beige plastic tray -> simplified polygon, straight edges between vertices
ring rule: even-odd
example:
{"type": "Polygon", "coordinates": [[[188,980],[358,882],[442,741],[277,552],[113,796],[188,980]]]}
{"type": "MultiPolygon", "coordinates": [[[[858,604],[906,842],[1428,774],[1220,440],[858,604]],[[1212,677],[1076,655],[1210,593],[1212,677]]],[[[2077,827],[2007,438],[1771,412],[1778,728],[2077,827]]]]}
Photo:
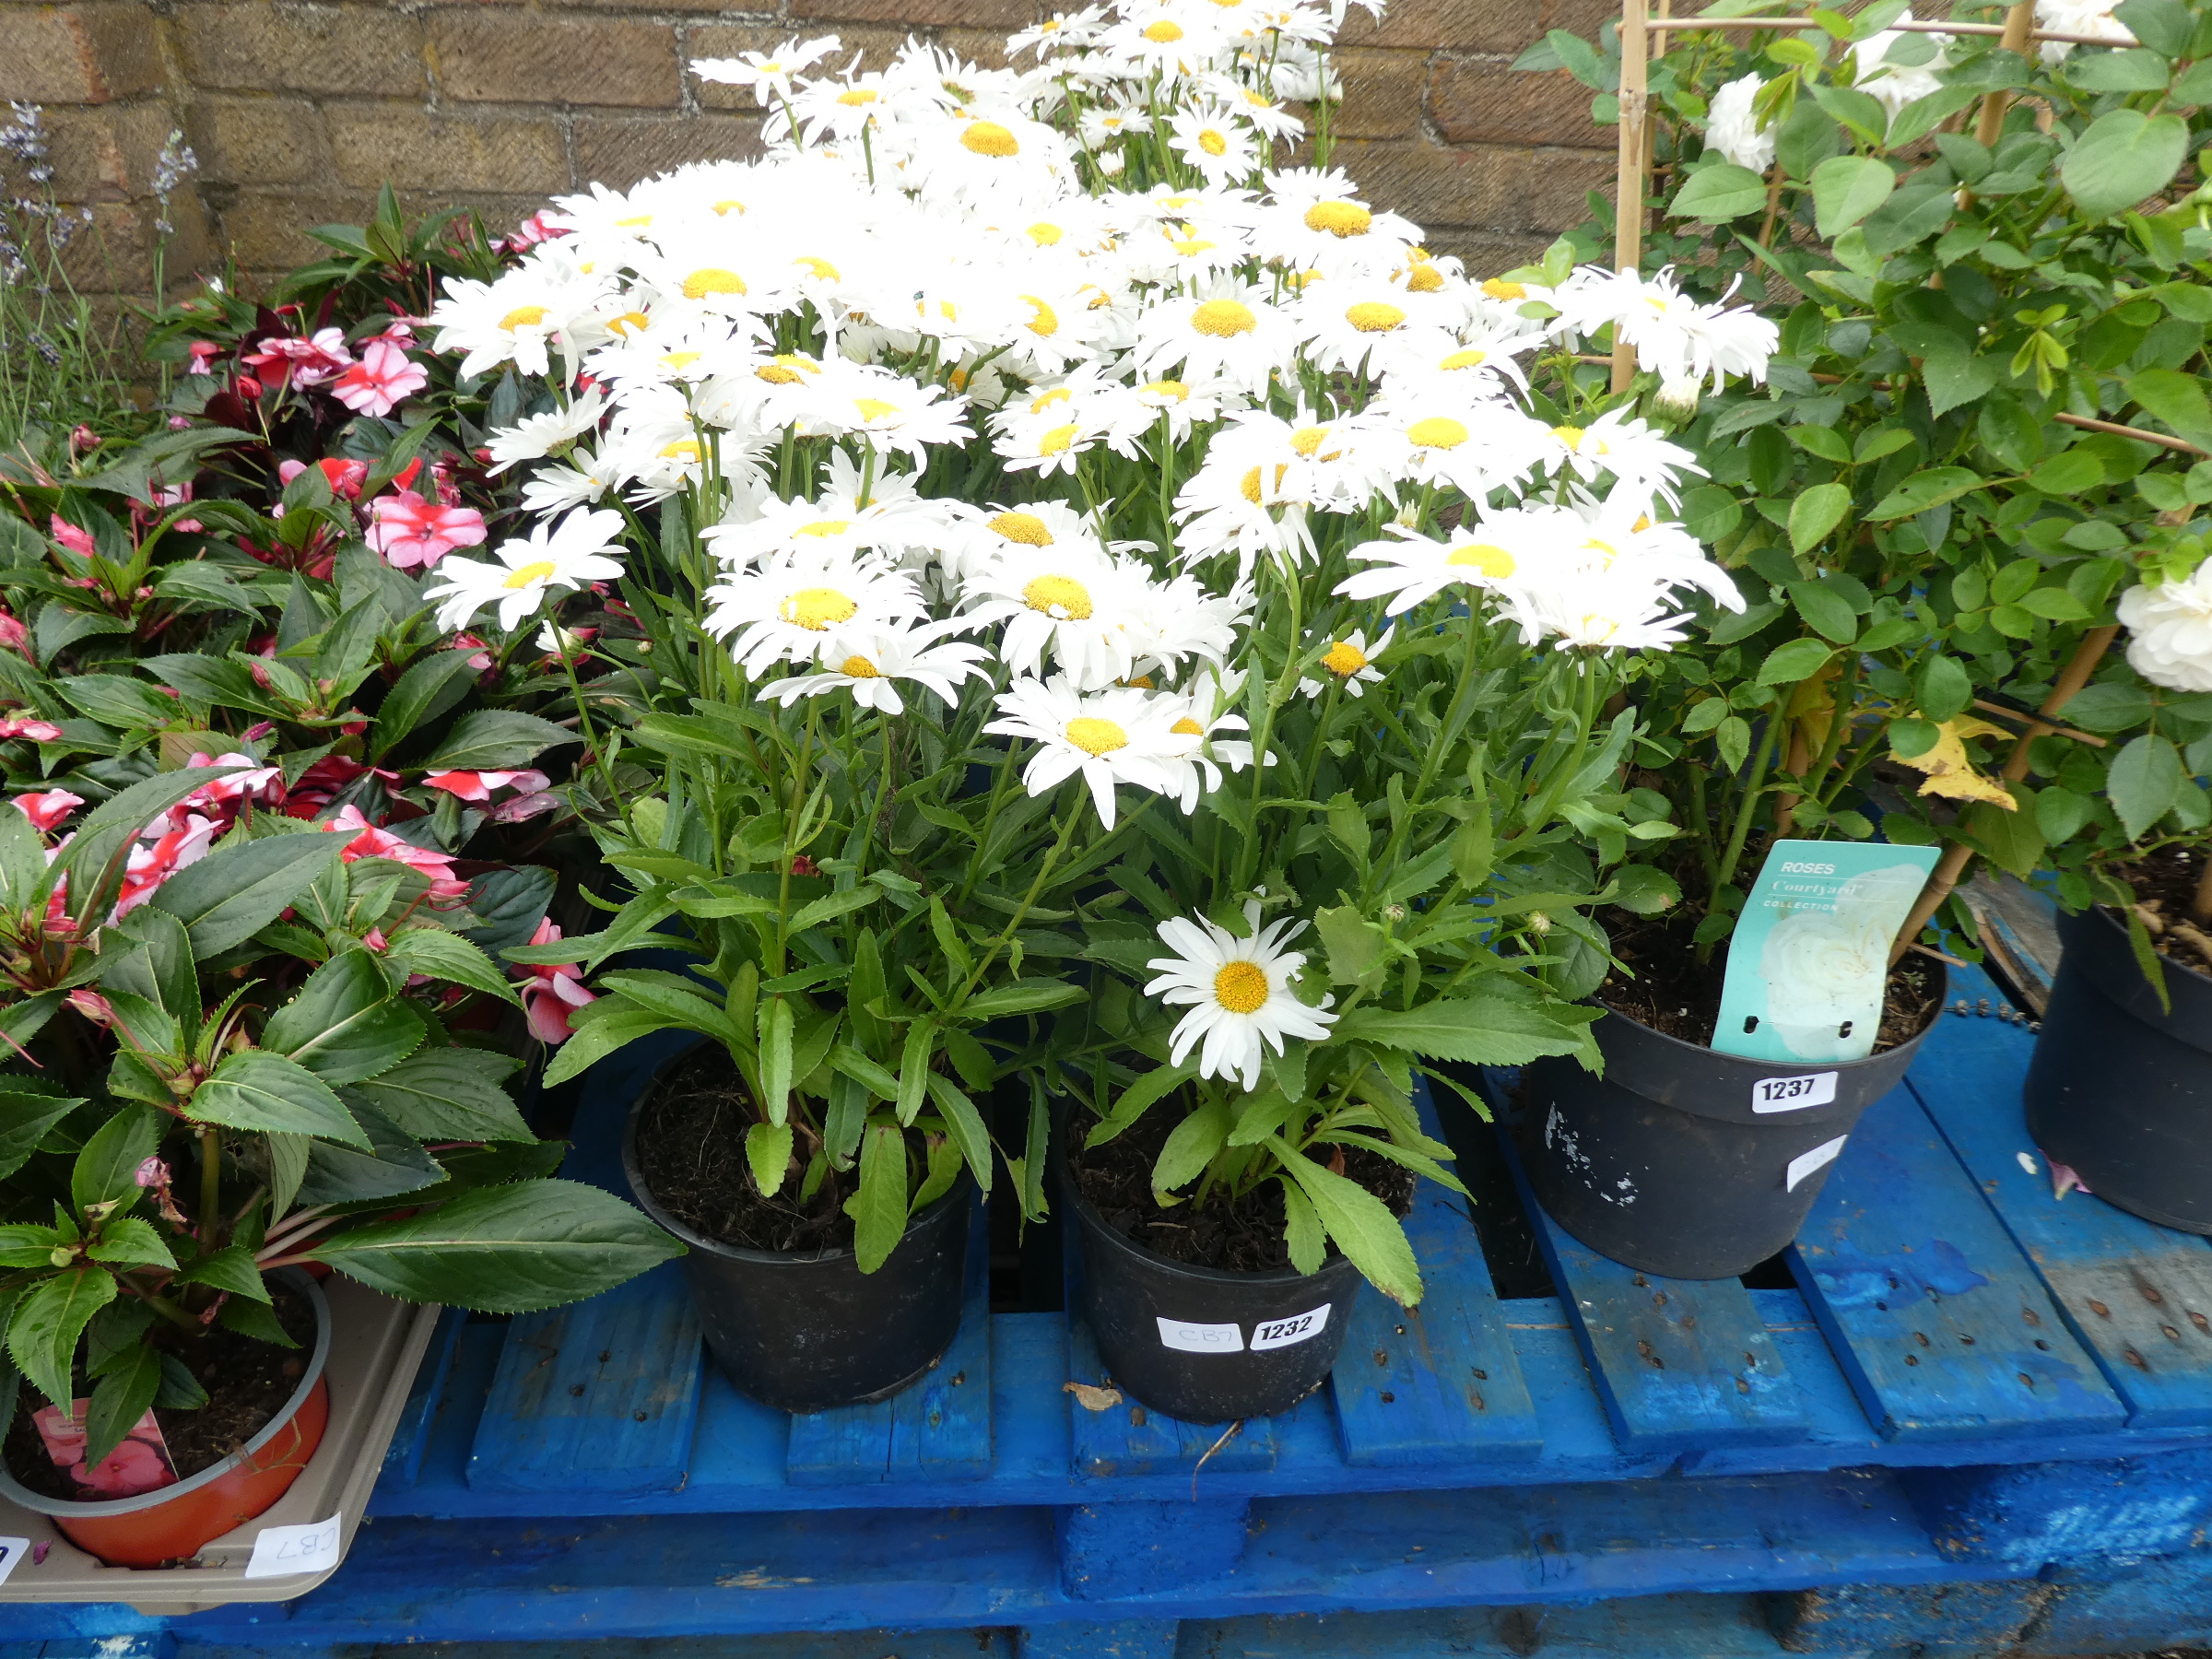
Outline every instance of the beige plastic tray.
{"type": "Polygon", "coordinates": [[[325,1367],[332,1407],[324,1437],[314,1457],[281,1500],[265,1514],[206,1545],[193,1566],[152,1570],[107,1567],[69,1542],[49,1518],[0,1499],[0,1534],[51,1545],[43,1562],[23,1558],[0,1590],[0,1602],[122,1603],[147,1615],[182,1615],[239,1602],[280,1602],[300,1596],[325,1581],[337,1567],[314,1573],[246,1580],[242,1575],[262,1527],[313,1523],[342,1515],[341,1563],[351,1544],[441,1309],[398,1301],[334,1274],[322,1284],[332,1315],[332,1342],[325,1367]]]}

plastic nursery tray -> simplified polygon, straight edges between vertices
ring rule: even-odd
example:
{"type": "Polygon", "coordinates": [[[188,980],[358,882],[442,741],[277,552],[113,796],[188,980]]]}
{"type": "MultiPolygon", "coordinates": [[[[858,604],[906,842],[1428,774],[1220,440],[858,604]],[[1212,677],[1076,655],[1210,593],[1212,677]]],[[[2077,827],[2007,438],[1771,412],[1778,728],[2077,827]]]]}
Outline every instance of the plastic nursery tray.
{"type": "Polygon", "coordinates": [[[351,1545],[441,1309],[398,1301],[334,1274],[322,1284],[332,1315],[332,1341],[324,1371],[330,1392],[330,1418],[313,1460],[270,1511],[206,1545],[192,1565],[155,1570],[107,1567],[66,1540],[50,1518],[0,1500],[0,1535],[27,1538],[51,1547],[43,1560],[23,1558],[0,1589],[0,1602],[124,1603],[147,1615],[186,1614],[237,1602],[281,1602],[305,1594],[337,1570],[249,1580],[242,1576],[262,1528],[342,1518],[340,1564],[351,1545]]]}

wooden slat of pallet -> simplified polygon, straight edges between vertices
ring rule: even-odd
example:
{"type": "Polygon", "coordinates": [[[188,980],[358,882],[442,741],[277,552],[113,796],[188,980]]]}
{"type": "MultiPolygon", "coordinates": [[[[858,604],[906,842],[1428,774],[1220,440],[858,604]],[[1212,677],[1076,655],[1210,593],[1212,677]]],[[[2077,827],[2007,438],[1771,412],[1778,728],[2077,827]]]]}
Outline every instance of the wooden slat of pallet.
{"type": "MultiPolygon", "coordinates": [[[[1074,1468],[1080,1474],[1097,1477],[1180,1475],[1196,1476],[1201,1466],[1217,1473],[1249,1473],[1271,1469],[1277,1458],[1273,1418],[1253,1418],[1238,1425],[1192,1425],[1151,1410],[1126,1397],[1097,1411],[1083,1404],[1083,1396],[1070,1390],[1066,1395],[1074,1468]]],[[[1072,1382],[1096,1388],[1111,1387],[1111,1379],[1086,1323],[1072,1312],[1068,1320],[1068,1373],[1072,1382]]]]}
{"type": "Polygon", "coordinates": [[[1818,1199],[1790,1256],[1792,1269],[1870,1420],[1887,1439],[2037,1438],[2121,1427],[2128,1414],[2095,1360],[2067,1329],[2046,1288],[1908,1088],[1900,1088],[1868,1109],[1818,1199]]]}
{"type": "Polygon", "coordinates": [[[1453,1194],[1426,1184],[1417,1194],[1406,1225],[1423,1273],[1426,1294],[1418,1308],[1400,1308],[1371,1287],[1361,1289],[1330,1382],[1345,1461],[1354,1466],[1404,1466],[1474,1460],[1532,1462],[1543,1450],[1544,1436],[1474,1230],[1453,1194]]]}
{"type": "Polygon", "coordinates": [[[961,1326],[951,1347],[924,1379],[886,1401],[792,1417],[785,1460],[786,1477],[793,1485],[816,1486],[857,1483],[985,1479],[992,1468],[992,1374],[988,1268],[989,1233],[986,1201],[978,1195],[970,1230],[961,1326]]]}
{"type": "Polygon", "coordinates": [[[1748,1292],[1738,1279],[1690,1281],[1643,1274],[1606,1259],[1574,1239],[1547,1216],[1529,1188],[1509,1135],[1500,1130],[1496,1141],[1511,1168],[1614,1432],[1624,1453],[1649,1453],[1795,1443],[1807,1438],[1810,1429],[1783,1359],[1748,1292]]]}
{"type": "MultiPolygon", "coordinates": [[[[1907,1082],[2048,1287],[2071,1334],[2089,1349],[2127,1409],[2131,1429],[2212,1425],[2212,1250],[2203,1239],[2158,1226],[2079,1194],[2055,1199],[2047,1163],[2028,1133],[2019,1094],[2034,1041],[2023,1028],[1994,1018],[1943,1016],[1942,1041],[1926,1044],[1907,1082]]],[[[1951,989],[1974,1006],[1998,993],[1978,970],[1954,970],[1951,989]]]]}
{"type": "MultiPolygon", "coordinates": [[[[628,1495],[672,1491],[683,1485],[696,1420],[701,1366],[700,1330],[679,1262],[670,1262],[597,1298],[511,1321],[467,1467],[470,1486],[502,1492],[554,1492],[582,1487],[628,1495]]],[[[563,1175],[629,1196],[619,1152],[626,1109],[656,1067],[690,1040],[681,1033],[661,1033],[635,1043],[595,1066],[576,1118],[563,1175]]]]}

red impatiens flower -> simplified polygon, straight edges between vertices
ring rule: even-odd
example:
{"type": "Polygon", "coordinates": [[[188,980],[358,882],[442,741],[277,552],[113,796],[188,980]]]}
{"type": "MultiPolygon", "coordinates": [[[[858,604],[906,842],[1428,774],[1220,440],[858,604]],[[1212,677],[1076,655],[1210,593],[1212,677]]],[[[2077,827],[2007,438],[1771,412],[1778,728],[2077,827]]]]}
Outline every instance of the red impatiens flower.
{"type": "Polygon", "coordinates": [[[404,487],[371,503],[373,522],[365,534],[365,540],[395,569],[432,568],[448,550],[484,544],[488,533],[481,513],[477,510],[435,504],[404,487]]]}
{"type": "Polygon", "coordinates": [[[310,338],[274,336],[265,339],[257,351],[245,356],[243,361],[263,371],[262,381],[283,384],[288,378],[301,387],[320,386],[356,360],[346,346],[343,330],[335,326],[319,330],[310,338]]]}
{"type": "Polygon", "coordinates": [[[428,384],[428,371],[408,359],[404,349],[391,339],[380,337],[366,344],[360,360],[344,372],[330,387],[334,395],[349,408],[379,418],[388,415],[401,400],[428,384]]]}
{"type": "Polygon", "coordinates": [[[224,348],[215,342],[194,341],[188,346],[189,360],[188,373],[194,375],[207,375],[212,373],[214,365],[224,354],[224,348]]]}
{"type": "Polygon", "coordinates": [[[42,832],[52,831],[76,807],[84,804],[84,798],[64,789],[56,788],[46,791],[22,794],[13,797],[13,804],[22,811],[35,828],[42,832]]]}
{"type": "Polygon", "coordinates": [[[15,738],[26,738],[35,742],[52,742],[60,740],[64,735],[60,726],[47,721],[9,717],[0,719],[0,740],[15,738]]]}
{"type": "Polygon", "coordinates": [[[476,803],[488,803],[492,791],[512,784],[522,794],[533,794],[545,790],[549,781],[546,773],[534,770],[516,771],[449,771],[424,778],[425,785],[454,795],[462,800],[476,803]]]}
{"type": "MultiPolygon", "coordinates": [[[[332,457],[317,461],[314,465],[324,475],[335,494],[348,501],[358,500],[367,479],[369,468],[365,461],[332,457]]],[[[287,486],[308,470],[306,464],[288,459],[278,465],[279,480],[287,486]]]]}
{"type": "MultiPolygon", "coordinates": [[[[521,993],[532,1036],[549,1044],[559,1044],[571,1036],[570,1009],[583,1007],[597,998],[583,986],[576,966],[570,964],[531,966],[521,993]]],[[[543,919],[529,943],[535,946],[559,942],[562,936],[562,929],[548,919],[543,919]]]]}
{"type": "Polygon", "coordinates": [[[324,831],[351,835],[340,859],[348,864],[364,857],[383,857],[410,866],[430,877],[429,899],[434,902],[457,900],[467,894],[469,883],[453,872],[453,855],[418,846],[370,823],[357,806],[349,804],[321,827],[324,831]]]}
{"type": "Polygon", "coordinates": [[[149,844],[142,841],[131,849],[120,898],[110,917],[112,924],[147,900],[171,876],[206,856],[222,826],[215,820],[191,813],[182,825],[163,834],[149,844]]]}
{"type": "Polygon", "coordinates": [[[286,798],[285,811],[289,818],[313,819],[346,786],[363,775],[374,775],[389,787],[398,785],[400,779],[398,772],[371,767],[345,756],[332,755],[314,762],[292,785],[286,798]]]}

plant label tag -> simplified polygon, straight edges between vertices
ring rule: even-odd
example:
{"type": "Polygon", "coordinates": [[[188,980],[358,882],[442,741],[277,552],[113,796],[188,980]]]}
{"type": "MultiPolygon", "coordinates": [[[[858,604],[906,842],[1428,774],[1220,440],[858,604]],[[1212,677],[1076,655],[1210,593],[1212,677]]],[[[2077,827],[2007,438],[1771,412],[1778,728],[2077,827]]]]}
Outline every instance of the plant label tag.
{"type": "Polygon", "coordinates": [[[242,1574],[247,1579],[319,1572],[336,1566],[341,1559],[342,1516],[335,1516],[322,1523],[262,1528],[256,1535],[253,1555],[242,1574]]]}
{"type": "Polygon", "coordinates": [[[1331,1310],[1331,1304],[1324,1303],[1312,1311],[1283,1320],[1261,1322],[1255,1328],[1251,1344],[1252,1350],[1255,1352],[1293,1346],[1319,1335],[1326,1325],[1331,1310]]]}
{"type": "Polygon", "coordinates": [[[1220,1354],[1244,1351],[1241,1327],[1236,1324],[1199,1324],[1156,1316],[1161,1341],[1169,1348],[1185,1352],[1220,1354]]]}
{"type": "Polygon", "coordinates": [[[31,1553],[33,1544],[27,1537],[0,1537],[0,1584],[4,1584],[20,1560],[31,1553]]]}
{"type": "Polygon", "coordinates": [[[1834,1102],[1839,1073],[1829,1071],[1794,1077],[1761,1079],[1752,1087],[1752,1109],[1758,1115],[1803,1110],[1834,1102]]]}
{"type": "Polygon", "coordinates": [[[1836,1159],[1847,1143],[1848,1135],[1835,1137],[1794,1159],[1787,1167],[1785,1190],[1792,1191],[1806,1179],[1836,1159]]]}
{"type": "Polygon", "coordinates": [[[1940,853],[1936,847],[1793,840],[1773,842],[1735,925],[1729,945],[1723,999],[1711,1046],[1716,1051],[1786,1065],[1831,1065],[1867,1059],[1878,1037],[1889,970],[1889,949],[1940,853]]]}

